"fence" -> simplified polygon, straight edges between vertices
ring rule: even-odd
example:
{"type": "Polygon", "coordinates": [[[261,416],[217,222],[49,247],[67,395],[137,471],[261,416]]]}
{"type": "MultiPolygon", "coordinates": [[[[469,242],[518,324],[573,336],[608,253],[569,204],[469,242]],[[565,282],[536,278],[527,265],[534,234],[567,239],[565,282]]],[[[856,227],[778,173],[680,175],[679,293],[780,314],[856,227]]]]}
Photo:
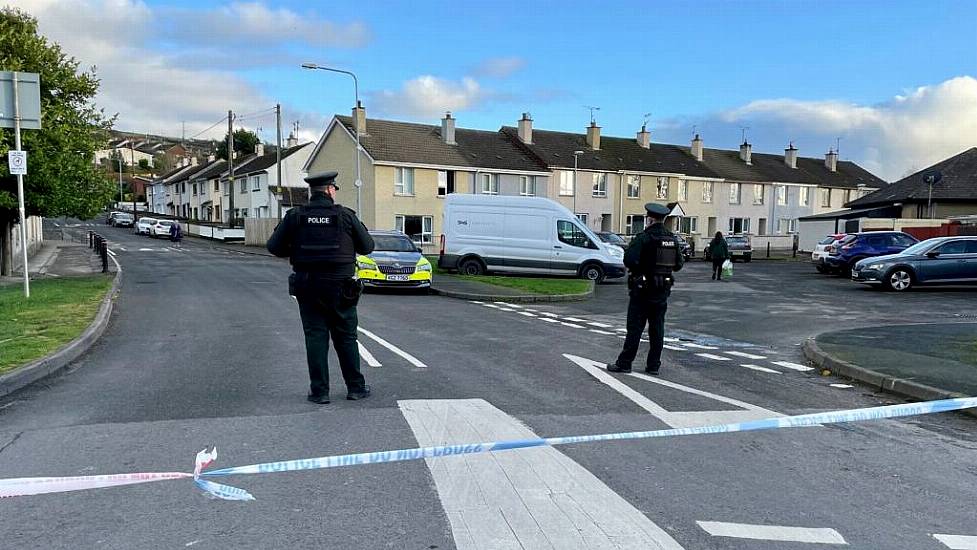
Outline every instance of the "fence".
{"type": "Polygon", "coordinates": [[[244,234],[245,245],[256,246],[264,247],[279,222],[278,218],[246,218],[244,222],[245,229],[244,234]]]}

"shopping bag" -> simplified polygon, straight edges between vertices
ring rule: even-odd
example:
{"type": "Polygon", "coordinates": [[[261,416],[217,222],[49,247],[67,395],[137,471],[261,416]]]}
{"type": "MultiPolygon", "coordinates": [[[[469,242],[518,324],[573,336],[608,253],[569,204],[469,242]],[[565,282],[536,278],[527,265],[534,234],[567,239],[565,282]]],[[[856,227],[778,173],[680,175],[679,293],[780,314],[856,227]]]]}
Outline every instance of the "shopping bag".
{"type": "Polygon", "coordinates": [[[731,278],[733,271],[733,267],[732,263],[730,259],[726,259],[722,265],[722,271],[723,277],[727,278],[731,278]]]}

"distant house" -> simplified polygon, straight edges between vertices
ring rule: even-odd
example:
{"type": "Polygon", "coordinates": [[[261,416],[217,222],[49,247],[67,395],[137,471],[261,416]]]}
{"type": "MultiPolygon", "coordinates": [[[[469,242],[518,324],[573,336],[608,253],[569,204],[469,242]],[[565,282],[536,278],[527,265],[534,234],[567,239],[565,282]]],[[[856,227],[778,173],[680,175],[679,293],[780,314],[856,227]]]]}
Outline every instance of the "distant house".
{"type": "Polygon", "coordinates": [[[846,204],[849,208],[858,209],[889,207],[896,207],[900,214],[896,217],[905,219],[920,218],[946,218],[971,215],[977,215],[977,147],[973,147],[897,181],[875,192],[846,204]],[[938,174],[939,178],[931,183],[926,176],[938,174]]]}

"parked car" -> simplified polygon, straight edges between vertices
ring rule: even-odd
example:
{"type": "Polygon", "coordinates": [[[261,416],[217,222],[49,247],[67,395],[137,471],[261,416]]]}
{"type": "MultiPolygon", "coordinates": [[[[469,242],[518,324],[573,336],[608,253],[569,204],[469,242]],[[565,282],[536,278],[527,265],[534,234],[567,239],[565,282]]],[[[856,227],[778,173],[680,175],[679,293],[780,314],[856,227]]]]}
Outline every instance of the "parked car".
{"type": "Polygon", "coordinates": [[[968,284],[977,283],[977,237],[942,237],[929,239],[918,243],[896,254],[863,259],[855,263],[851,277],[853,281],[870,284],[880,284],[886,289],[896,291],[906,291],[916,285],[931,284],[968,284]]]}
{"type": "Polygon", "coordinates": [[[472,275],[489,272],[532,273],[578,276],[595,281],[624,276],[623,251],[619,246],[605,243],[567,208],[549,199],[537,197],[449,194],[444,201],[444,220],[439,267],[472,275]]]}
{"type": "Polygon", "coordinates": [[[681,253],[686,261],[690,260],[694,255],[694,249],[691,243],[686,240],[684,236],[680,235],[675,235],[678,239],[681,253]]]}
{"type": "Polygon", "coordinates": [[[114,225],[114,218],[118,215],[123,213],[118,211],[114,211],[110,213],[109,214],[104,222],[108,225],[114,225]]]}
{"type": "Polygon", "coordinates": [[[117,213],[114,217],[112,221],[112,225],[116,227],[133,227],[134,223],[134,219],[132,215],[128,213],[117,213]]]}
{"type": "Polygon", "coordinates": [[[149,235],[151,226],[155,224],[157,220],[153,218],[143,217],[137,221],[136,226],[136,230],[137,234],[144,235],[142,234],[149,235]]]}
{"type": "Polygon", "coordinates": [[[874,257],[899,253],[917,243],[917,239],[905,233],[897,231],[872,231],[850,234],[834,245],[825,260],[826,267],[831,270],[846,276],[850,276],[852,269],[857,262],[865,258],[874,257]]]}
{"type": "Polygon", "coordinates": [[[170,227],[176,222],[168,220],[157,220],[154,224],[150,226],[150,230],[149,235],[154,238],[163,237],[168,238],[170,234],[170,227]]]}
{"type": "Polygon", "coordinates": [[[429,260],[423,256],[417,245],[404,233],[397,231],[370,231],[376,247],[370,255],[358,255],[356,261],[358,277],[366,286],[412,288],[429,288],[432,281],[432,266],[429,260]]]}
{"type": "Polygon", "coordinates": [[[811,257],[817,271],[821,273],[825,273],[830,270],[826,264],[826,259],[832,250],[836,242],[844,238],[847,235],[844,233],[830,235],[819,241],[814,250],[811,257]]]}
{"type": "Polygon", "coordinates": [[[601,241],[610,244],[619,246],[623,249],[627,249],[628,243],[624,238],[624,237],[616,233],[608,231],[601,231],[595,233],[601,241]]]}

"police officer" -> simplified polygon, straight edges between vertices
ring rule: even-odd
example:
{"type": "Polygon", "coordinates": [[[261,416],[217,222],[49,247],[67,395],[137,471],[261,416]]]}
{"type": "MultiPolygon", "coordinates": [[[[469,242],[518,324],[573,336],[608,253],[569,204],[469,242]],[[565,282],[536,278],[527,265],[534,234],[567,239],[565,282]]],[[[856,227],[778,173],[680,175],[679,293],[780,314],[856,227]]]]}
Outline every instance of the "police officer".
{"type": "Polygon", "coordinates": [[[360,371],[360,361],[357,340],[357,304],[362,288],[361,283],[354,278],[356,254],[370,254],[374,248],[374,241],[354,211],[333,202],[339,187],[336,182],[337,172],[331,171],[306,177],[311,193],[308,205],[290,210],[276,228],[267,243],[267,249],[276,256],[289,258],[294,272],[289,278],[289,292],[297,298],[304,331],[310,382],[309,401],[319,404],[329,404],[328,352],[330,335],[334,344],[347,390],[347,399],[356,400],[369,397],[370,389],[360,371]]]}
{"type": "Polygon", "coordinates": [[[665,228],[663,222],[669,211],[667,207],[656,203],[647,203],[645,207],[647,214],[645,231],[633,238],[624,256],[624,262],[630,272],[628,282],[630,295],[627,317],[627,333],[623,349],[615,363],[606,365],[609,372],[630,373],[638,350],[641,335],[647,323],[650,346],[645,372],[654,375],[659,375],[664,335],[664,322],[668,298],[674,281],[672,273],[681,269],[684,263],[677,238],[665,228]]]}

